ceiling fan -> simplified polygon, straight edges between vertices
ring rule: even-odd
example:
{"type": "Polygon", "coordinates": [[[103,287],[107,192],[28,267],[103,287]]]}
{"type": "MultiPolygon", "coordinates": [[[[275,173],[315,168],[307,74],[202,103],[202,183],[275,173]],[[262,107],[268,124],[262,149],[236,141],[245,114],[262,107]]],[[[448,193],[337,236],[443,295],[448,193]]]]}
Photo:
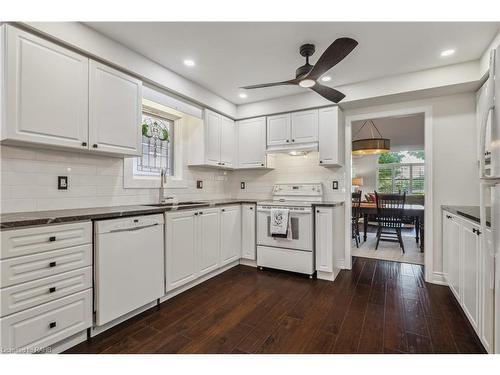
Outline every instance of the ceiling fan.
{"type": "Polygon", "coordinates": [[[358,44],[356,40],[346,37],[337,39],[327,48],[314,65],[309,64],[309,57],[313,55],[316,47],[312,44],[305,44],[300,47],[300,54],[306,58],[306,63],[298,68],[295,73],[296,78],[285,81],[261,84],[253,85],[242,87],[244,89],[252,89],[276,86],[285,85],[298,85],[305,88],[309,88],[325,98],[335,103],[340,102],[346,95],[332,88],[320,84],[317,81],[321,76],[345,58],[358,44]]]}

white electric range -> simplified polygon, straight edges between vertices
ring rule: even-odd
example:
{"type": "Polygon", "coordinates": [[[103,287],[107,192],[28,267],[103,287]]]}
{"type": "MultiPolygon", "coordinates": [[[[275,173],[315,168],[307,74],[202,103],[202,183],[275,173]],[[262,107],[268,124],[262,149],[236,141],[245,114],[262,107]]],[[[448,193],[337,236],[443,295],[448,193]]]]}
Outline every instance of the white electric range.
{"type": "Polygon", "coordinates": [[[266,267],[313,275],[314,271],[314,234],[313,207],[314,202],[321,202],[323,198],[323,189],[321,183],[305,183],[293,184],[286,183],[273,185],[273,201],[257,202],[257,267],[266,267]],[[270,230],[272,208],[288,209],[290,216],[291,234],[290,238],[273,237],[270,230]]]}

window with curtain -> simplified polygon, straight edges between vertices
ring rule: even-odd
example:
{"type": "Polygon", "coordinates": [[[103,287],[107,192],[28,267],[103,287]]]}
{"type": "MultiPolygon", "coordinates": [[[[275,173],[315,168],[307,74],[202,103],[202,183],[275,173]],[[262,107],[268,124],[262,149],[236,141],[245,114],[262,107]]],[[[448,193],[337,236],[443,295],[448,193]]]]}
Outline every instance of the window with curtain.
{"type": "Polygon", "coordinates": [[[174,176],[174,121],[155,114],[144,112],[142,118],[141,128],[142,134],[142,155],[136,158],[134,165],[134,175],[139,176],[160,176],[162,168],[165,171],[167,176],[174,176]]]}

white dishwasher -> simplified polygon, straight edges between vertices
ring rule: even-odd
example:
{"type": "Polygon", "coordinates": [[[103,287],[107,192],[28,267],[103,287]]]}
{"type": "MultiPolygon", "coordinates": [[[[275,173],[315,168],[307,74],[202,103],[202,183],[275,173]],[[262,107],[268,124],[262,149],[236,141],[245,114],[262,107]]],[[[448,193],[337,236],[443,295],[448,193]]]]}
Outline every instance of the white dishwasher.
{"type": "Polygon", "coordinates": [[[95,281],[96,325],[101,326],[157,299],[164,295],[164,216],[160,214],[99,221],[95,223],[94,231],[95,235],[95,281]]]}

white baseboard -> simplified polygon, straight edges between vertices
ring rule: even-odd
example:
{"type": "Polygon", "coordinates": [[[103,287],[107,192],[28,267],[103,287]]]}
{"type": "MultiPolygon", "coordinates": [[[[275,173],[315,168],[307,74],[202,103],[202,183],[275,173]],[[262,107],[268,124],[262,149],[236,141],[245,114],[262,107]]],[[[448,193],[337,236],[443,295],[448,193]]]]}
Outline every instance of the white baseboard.
{"type": "Polygon", "coordinates": [[[87,340],[87,330],[85,330],[80,332],[51,346],[43,352],[47,353],[56,354],[61,353],[70,348],[77,345],[78,344],[87,340]]]}
{"type": "Polygon", "coordinates": [[[317,271],[317,279],[329,281],[335,281],[336,278],[340,272],[341,269],[339,268],[334,268],[334,270],[333,272],[329,272],[317,271]]]}
{"type": "Polygon", "coordinates": [[[448,283],[447,283],[443,273],[441,272],[433,272],[432,277],[431,283],[441,285],[448,285],[448,283]]]}
{"type": "Polygon", "coordinates": [[[253,267],[257,267],[257,265],[256,260],[252,260],[241,258],[240,260],[240,264],[243,265],[253,267]]]}

